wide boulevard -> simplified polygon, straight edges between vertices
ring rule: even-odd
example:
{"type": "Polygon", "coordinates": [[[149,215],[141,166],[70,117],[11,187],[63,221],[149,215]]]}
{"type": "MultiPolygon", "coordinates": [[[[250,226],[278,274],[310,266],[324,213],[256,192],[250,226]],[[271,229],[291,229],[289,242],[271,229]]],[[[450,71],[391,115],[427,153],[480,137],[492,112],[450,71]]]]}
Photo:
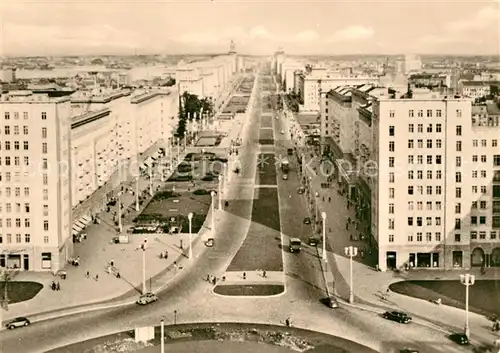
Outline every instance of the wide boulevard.
{"type": "MultiPolygon", "coordinates": [[[[291,254],[283,250],[283,268],[286,284],[283,294],[272,296],[223,296],[213,293],[213,286],[205,281],[207,274],[223,275],[245,239],[251,220],[257,159],[258,154],[271,152],[268,148],[275,149],[277,154],[287,154],[282,147],[286,134],[281,134],[283,118],[275,111],[270,111],[275,144],[265,149],[259,145],[263,96],[275,93],[275,86],[262,83],[272,81],[271,76],[260,76],[249,126],[242,140],[247,141],[239,152],[242,174],[234,177],[229,194],[229,205],[222,220],[217,226],[216,246],[199,252],[194,260],[186,265],[182,272],[159,296],[159,301],[146,306],[127,305],[116,308],[62,317],[34,324],[26,328],[0,333],[0,351],[5,352],[42,352],[76,342],[142,326],[158,325],[163,315],[172,322],[175,310],[177,323],[202,322],[236,322],[282,324],[285,317],[290,317],[294,326],[340,336],[376,350],[386,353],[409,347],[418,347],[421,352],[466,352],[447,339],[442,331],[419,324],[402,325],[385,320],[377,314],[341,304],[341,308],[333,310],[322,304],[321,299],[325,297],[324,282],[316,249],[305,245],[301,254],[291,254]]],[[[292,237],[300,237],[305,243],[311,232],[310,227],[303,224],[302,220],[308,215],[303,197],[296,192],[299,182],[295,163],[292,159],[292,169],[287,180],[283,180],[279,171],[277,177],[280,221],[283,242],[292,237]]],[[[281,246],[272,242],[271,246],[281,246]]],[[[353,351],[362,353],[361,349],[353,351]]]]}

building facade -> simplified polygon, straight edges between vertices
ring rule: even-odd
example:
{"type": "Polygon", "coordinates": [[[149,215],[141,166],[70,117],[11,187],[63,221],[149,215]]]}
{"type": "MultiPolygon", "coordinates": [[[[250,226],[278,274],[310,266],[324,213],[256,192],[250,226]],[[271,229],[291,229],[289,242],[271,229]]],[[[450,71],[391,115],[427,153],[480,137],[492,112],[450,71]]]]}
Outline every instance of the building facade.
{"type": "Polygon", "coordinates": [[[0,169],[0,266],[15,269],[42,271],[63,267],[73,250],[71,231],[72,216],[71,211],[72,200],[70,139],[71,133],[71,106],[68,98],[51,98],[45,95],[34,95],[29,92],[24,91],[2,94],[0,101],[1,118],[0,153],[1,162],[0,169]]]}
{"type": "Polygon", "coordinates": [[[500,133],[499,119],[488,115],[488,110],[474,108],[470,99],[441,96],[437,93],[421,91],[411,93],[385,88],[375,88],[363,91],[352,88],[328,93],[322,101],[322,132],[323,142],[337,161],[337,178],[346,185],[346,190],[367,222],[367,229],[363,230],[378,253],[380,270],[408,267],[446,269],[462,269],[474,266],[500,266],[500,133]],[[339,130],[354,130],[353,134],[341,134],[339,130]],[[350,173],[353,164],[361,173],[350,173]],[[350,138],[355,140],[351,143],[347,142],[350,138]]]}

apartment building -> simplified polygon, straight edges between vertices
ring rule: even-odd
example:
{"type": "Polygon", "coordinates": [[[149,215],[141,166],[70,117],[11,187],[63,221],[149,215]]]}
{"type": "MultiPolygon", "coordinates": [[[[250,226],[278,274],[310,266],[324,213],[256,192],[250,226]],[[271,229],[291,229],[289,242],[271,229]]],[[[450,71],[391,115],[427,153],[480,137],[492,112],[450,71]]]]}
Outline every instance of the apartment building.
{"type": "Polygon", "coordinates": [[[305,111],[319,111],[320,105],[320,95],[340,86],[357,86],[365,84],[378,84],[380,80],[376,77],[357,75],[348,76],[335,73],[329,73],[325,67],[313,67],[309,72],[305,72],[298,75],[298,93],[303,104],[300,108],[305,111]]]}
{"type": "Polygon", "coordinates": [[[487,81],[460,80],[458,83],[458,87],[460,94],[466,97],[475,98],[480,98],[486,96],[490,94],[491,82],[487,81]]]}
{"type": "Polygon", "coordinates": [[[28,91],[4,93],[0,99],[0,258],[0,266],[28,270],[43,271],[64,266],[68,257],[72,252],[73,246],[71,234],[71,223],[72,219],[71,208],[72,200],[70,168],[71,162],[70,144],[71,130],[71,109],[69,97],[54,98],[39,94],[35,95],[28,91]]]}
{"type": "Polygon", "coordinates": [[[487,117],[485,109],[474,112],[470,98],[441,96],[437,93],[421,90],[408,93],[402,89],[374,88],[364,91],[354,88],[329,93],[322,101],[322,122],[322,135],[324,146],[338,160],[336,164],[338,181],[343,184],[368,225],[367,229],[363,229],[372,245],[378,249],[379,269],[384,270],[408,266],[421,268],[460,269],[476,266],[500,266],[500,149],[498,145],[500,126],[498,118],[487,117]],[[341,135],[338,131],[353,129],[354,133],[341,135]]]}
{"type": "Polygon", "coordinates": [[[280,77],[286,93],[290,93],[294,91],[295,77],[295,71],[304,69],[305,65],[299,62],[287,58],[281,65],[281,70],[280,68],[281,75],[280,77]]]}

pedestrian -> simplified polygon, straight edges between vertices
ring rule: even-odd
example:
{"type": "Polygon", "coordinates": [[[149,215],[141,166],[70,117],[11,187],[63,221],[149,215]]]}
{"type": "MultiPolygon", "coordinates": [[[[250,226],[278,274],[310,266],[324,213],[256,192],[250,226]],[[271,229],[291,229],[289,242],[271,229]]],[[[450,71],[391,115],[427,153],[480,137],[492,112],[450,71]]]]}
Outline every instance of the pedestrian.
{"type": "Polygon", "coordinates": [[[89,278],[90,276],[90,271],[86,271],[86,278],[89,278]]]}
{"type": "Polygon", "coordinates": [[[56,291],[60,291],[60,285],[58,281],[56,284],[56,291]]]}
{"type": "Polygon", "coordinates": [[[173,263],[174,270],[176,271],[177,269],[177,263],[175,260],[173,263]]]}
{"type": "Polygon", "coordinates": [[[331,200],[331,197],[328,197],[328,201],[330,204],[331,200]]]}
{"type": "Polygon", "coordinates": [[[209,274],[207,274],[207,282],[209,282],[210,284],[211,280],[211,275],[209,274]]]}
{"type": "Polygon", "coordinates": [[[262,276],[263,278],[267,278],[267,274],[266,270],[263,270],[262,276]]]}
{"type": "Polygon", "coordinates": [[[96,274],[95,277],[95,281],[98,281],[98,274],[96,274]]]}
{"type": "Polygon", "coordinates": [[[117,271],[116,278],[120,279],[121,277],[120,273],[118,272],[117,271]]]}
{"type": "Polygon", "coordinates": [[[286,326],[289,327],[291,326],[291,320],[288,316],[285,321],[286,326]]]}
{"type": "Polygon", "coordinates": [[[215,285],[217,284],[217,277],[215,276],[213,276],[212,280],[212,284],[215,285]]]}
{"type": "Polygon", "coordinates": [[[246,272],[243,272],[243,279],[246,280],[246,272]]]}
{"type": "Polygon", "coordinates": [[[114,262],[112,259],[110,262],[110,266],[113,267],[114,267],[114,262]]]}
{"type": "Polygon", "coordinates": [[[346,230],[350,229],[349,228],[349,224],[347,222],[346,224],[346,230]]]}
{"type": "Polygon", "coordinates": [[[347,223],[351,223],[351,218],[349,216],[347,221],[349,222],[347,223]]]}
{"type": "Polygon", "coordinates": [[[54,281],[53,281],[51,285],[51,289],[54,291],[56,289],[56,285],[54,281]]]}

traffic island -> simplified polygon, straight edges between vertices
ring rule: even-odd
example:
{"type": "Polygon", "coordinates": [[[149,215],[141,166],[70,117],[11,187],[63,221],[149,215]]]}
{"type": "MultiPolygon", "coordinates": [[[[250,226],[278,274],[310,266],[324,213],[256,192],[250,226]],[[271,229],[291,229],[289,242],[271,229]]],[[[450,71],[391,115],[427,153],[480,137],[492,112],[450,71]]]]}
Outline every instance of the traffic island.
{"type": "Polygon", "coordinates": [[[37,282],[25,281],[16,281],[11,279],[7,282],[0,282],[0,302],[4,302],[5,298],[5,293],[9,305],[10,304],[18,303],[29,300],[35,297],[42,289],[43,285],[37,282]]]}
{"type": "MultiPolygon", "coordinates": [[[[376,351],[352,341],[346,339],[317,332],[290,327],[247,323],[205,323],[203,324],[181,324],[165,326],[164,333],[165,351],[180,353],[210,353],[214,352],[229,353],[237,352],[246,353],[258,351],[264,353],[286,353],[299,352],[320,353],[376,353],[376,351]]],[[[49,351],[48,353],[79,352],[114,352],[155,353],[160,352],[161,334],[160,327],[154,327],[154,338],[146,342],[134,342],[134,331],[127,331],[112,335],[81,342],[49,351]]]]}

